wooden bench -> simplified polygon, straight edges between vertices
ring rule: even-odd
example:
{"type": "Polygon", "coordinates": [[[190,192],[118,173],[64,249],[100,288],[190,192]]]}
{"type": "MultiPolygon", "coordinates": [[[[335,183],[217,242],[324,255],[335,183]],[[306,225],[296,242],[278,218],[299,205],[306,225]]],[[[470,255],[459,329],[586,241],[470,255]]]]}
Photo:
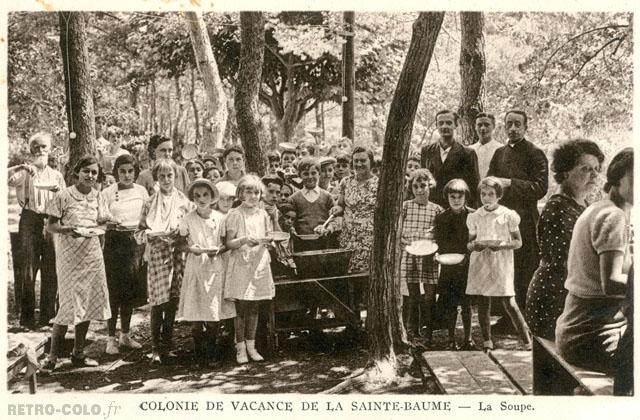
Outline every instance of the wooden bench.
{"type": "Polygon", "coordinates": [[[531,357],[530,352],[520,351],[497,350],[495,355],[476,351],[427,351],[422,353],[422,357],[438,392],[445,394],[480,395],[496,394],[505,395],[526,395],[531,393],[531,357]]]}
{"type": "Polygon", "coordinates": [[[613,377],[609,376],[604,373],[592,371],[572,365],[562,358],[558,353],[554,342],[546,339],[534,336],[533,349],[533,382],[535,395],[613,395],[613,377]]]}
{"type": "Polygon", "coordinates": [[[9,345],[15,349],[22,347],[22,351],[19,355],[12,357],[8,357],[7,376],[7,381],[10,383],[18,378],[21,372],[26,368],[26,373],[29,383],[29,392],[34,395],[37,390],[37,361],[44,353],[46,344],[48,340],[47,336],[40,333],[31,333],[22,335],[18,338],[10,336],[9,345]]]}

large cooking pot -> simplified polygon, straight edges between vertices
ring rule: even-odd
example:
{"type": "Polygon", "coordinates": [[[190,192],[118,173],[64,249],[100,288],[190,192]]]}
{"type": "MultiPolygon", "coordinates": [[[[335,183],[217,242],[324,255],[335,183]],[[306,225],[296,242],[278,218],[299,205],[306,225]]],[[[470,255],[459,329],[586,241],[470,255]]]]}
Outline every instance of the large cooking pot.
{"type": "Polygon", "coordinates": [[[321,250],[301,252],[292,254],[296,267],[296,271],[299,278],[312,278],[338,276],[347,274],[351,257],[353,253],[353,249],[329,249],[325,250],[321,250]]]}

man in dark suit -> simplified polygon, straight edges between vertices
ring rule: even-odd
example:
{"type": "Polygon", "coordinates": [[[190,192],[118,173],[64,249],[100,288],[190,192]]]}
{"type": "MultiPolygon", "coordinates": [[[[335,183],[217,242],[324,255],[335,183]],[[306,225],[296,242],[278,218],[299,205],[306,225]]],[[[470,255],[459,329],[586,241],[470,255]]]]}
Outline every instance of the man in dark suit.
{"type": "Polygon", "coordinates": [[[524,137],[527,129],[528,118],[525,112],[518,110],[509,110],[505,115],[505,128],[509,140],[507,144],[497,149],[490,163],[488,175],[498,177],[504,189],[504,194],[499,203],[517,212],[521,218],[519,227],[522,238],[522,247],[514,252],[514,281],[517,304],[521,309],[525,307],[525,302],[528,286],[539,262],[539,252],[536,228],[539,214],[536,203],[546,195],[548,187],[548,162],[544,152],[524,137]]]}
{"type": "Polygon", "coordinates": [[[441,110],[436,115],[436,125],[441,138],[437,143],[424,146],[421,151],[421,166],[428,169],[436,179],[437,184],[431,191],[429,200],[444,207],[448,206],[447,200],[442,194],[443,188],[450,180],[458,178],[463,179],[468,185],[471,195],[468,205],[474,208],[477,204],[477,186],[479,182],[478,160],[475,152],[471,149],[464,146],[455,140],[455,130],[458,124],[458,116],[455,112],[448,110],[441,110]]]}

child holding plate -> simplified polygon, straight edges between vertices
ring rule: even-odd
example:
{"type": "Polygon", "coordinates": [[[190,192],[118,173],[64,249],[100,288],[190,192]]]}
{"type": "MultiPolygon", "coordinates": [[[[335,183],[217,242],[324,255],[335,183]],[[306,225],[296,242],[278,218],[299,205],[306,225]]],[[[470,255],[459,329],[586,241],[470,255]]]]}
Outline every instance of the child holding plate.
{"type": "Polygon", "coordinates": [[[526,348],[531,349],[531,339],[523,316],[515,300],[513,250],[522,247],[522,241],[519,229],[520,217],[516,212],[500,205],[499,201],[503,194],[502,185],[498,179],[490,176],[482,179],[478,186],[478,190],[482,205],[479,209],[468,215],[467,226],[469,230],[469,241],[467,247],[471,252],[469,270],[472,274],[467,281],[466,295],[478,295],[478,315],[483,341],[483,351],[487,352],[493,349],[490,319],[491,303],[494,299],[501,303],[522,339],[526,348]]]}
{"type": "Polygon", "coordinates": [[[264,239],[273,230],[271,219],[265,210],[260,207],[260,201],[266,190],[262,182],[256,175],[246,175],[241,178],[237,187],[237,196],[242,202],[238,207],[230,210],[225,221],[226,233],[226,246],[231,249],[227,267],[224,294],[225,298],[235,301],[237,315],[234,322],[235,328],[236,358],[238,364],[248,363],[249,358],[254,361],[264,360],[255,347],[255,341],[258,318],[259,301],[271,299],[276,295],[270,265],[270,256],[264,239]]]}
{"type": "Polygon", "coordinates": [[[461,313],[464,332],[464,340],[460,350],[475,350],[476,348],[471,338],[471,309],[470,300],[465,293],[466,289],[469,265],[468,252],[466,248],[469,233],[466,222],[468,216],[473,210],[466,205],[471,193],[465,181],[461,179],[453,179],[444,186],[443,195],[450,207],[436,216],[434,234],[439,254],[436,259],[441,265],[438,286],[438,307],[442,309],[448,331],[448,350],[455,350],[459,348],[455,340],[455,330],[458,313],[458,305],[462,309],[461,313]]]}
{"type": "Polygon", "coordinates": [[[443,212],[443,208],[429,200],[430,189],[435,185],[435,180],[432,174],[426,169],[419,169],[414,171],[409,181],[414,198],[403,202],[402,218],[404,219],[401,242],[403,246],[401,260],[400,290],[404,296],[408,290],[408,298],[403,306],[403,314],[406,314],[408,338],[413,340],[419,332],[420,319],[420,302],[421,298],[420,285],[424,287],[425,295],[424,300],[426,332],[425,337],[425,345],[430,345],[432,340],[433,322],[431,314],[435,298],[438,279],[438,266],[433,257],[437,247],[434,242],[423,242],[433,240],[433,229],[436,216],[443,212]],[[420,246],[426,248],[432,248],[432,252],[427,249],[417,249],[418,245],[417,241],[423,241],[420,246]]]}
{"type": "Polygon", "coordinates": [[[113,169],[117,182],[101,191],[110,213],[117,222],[109,225],[105,236],[104,257],[112,318],[108,322],[108,336],[106,350],[107,354],[119,354],[119,346],[138,349],[142,346],[129,336],[131,316],[134,308],[146,304],[146,266],[143,260],[144,246],[137,243],[134,236],[143,204],[149,198],[146,188],[135,183],[139,170],[138,162],[133,155],[123,154],[115,159],[113,169]],[[119,341],[116,337],[116,325],[119,314],[121,322],[121,331],[119,341]]]}
{"type": "Polygon", "coordinates": [[[138,229],[135,234],[138,243],[146,243],[146,258],[148,262],[147,281],[148,302],[151,306],[152,363],[166,363],[173,354],[170,350],[172,345],[173,327],[184,269],[184,259],[183,252],[174,246],[180,221],[194,206],[188,199],[175,185],[178,168],[174,161],[160,158],[154,165],[151,172],[154,180],[158,183],[159,188],[142,207],[138,229]]]}
{"type": "Polygon", "coordinates": [[[189,199],[196,205],[196,209],[187,214],[180,222],[179,232],[183,239],[184,249],[188,251],[180,295],[177,318],[190,322],[194,343],[194,355],[204,366],[208,366],[215,356],[215,343],[218,331],[219,321],[235,317],[235,304],[223,298],[225,267],[221,254],[225,249],[220,237],[223,214],[212,209],[212,205],[218,201],[219,193],[215,186],[207,179],[197,179],[189,185],[187,194],[189,199]]]}
{"type": "Polygon", "coordinates": [[[52,372],[56,367],[57,359],[61,356],[64,339],[69,324],[74,326],[74,345],[71,357],[73,367],[98,366],[98,362],[84,355],[84,346],[87,332],[91,320],[107,320],[111,318],[109,299],[105,269],[100,241],[97,235],[102,231],[94,228],[110,219],[110,215],[103,197],[95,187],[100,168],[94,156],[85,156],[76,163],[74,171],[78,178],[77,184],[60,191],[48,204],[47,213],[49,217],[47,230],[52,233],[56,233],[56,265],[58,284],[59,307],[53,322],[50,353],[43,366],[43,371],[52,372]]]}

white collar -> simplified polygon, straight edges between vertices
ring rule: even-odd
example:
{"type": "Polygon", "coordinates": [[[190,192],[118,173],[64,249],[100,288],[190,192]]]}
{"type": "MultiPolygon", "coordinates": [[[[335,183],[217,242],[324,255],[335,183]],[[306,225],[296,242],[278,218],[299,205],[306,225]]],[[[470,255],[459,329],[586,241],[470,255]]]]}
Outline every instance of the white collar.
{"type": "Polygon", "coordinates": [[[484,144],[479,141],[477,143],[479,148],[480,147],[487,147],[498,142],[493,138],[488,141],[489,142],[484,143],[484,144]]]}
{"type": "Polygon", "coordinates": [[[490,214],[497,214],[499,215],[503,213],[506,208],[507,207],[501,206],[503,205],[498,204],[498,206],[495,210],[491,211],[486,210],[484,206],[482,206],[476,211],[478,211],[480,215],[484,216],[490,214]]]}
{"type": "Polygon", "coordinates": [[[455,140],[449,147],[445,148],[443,148],[441,143],[440,142],[438,143],[439,147],[439,148],[442,152],[446,152],[450,151],[453,146],[454,143],[455,145],[455,140]]]}

